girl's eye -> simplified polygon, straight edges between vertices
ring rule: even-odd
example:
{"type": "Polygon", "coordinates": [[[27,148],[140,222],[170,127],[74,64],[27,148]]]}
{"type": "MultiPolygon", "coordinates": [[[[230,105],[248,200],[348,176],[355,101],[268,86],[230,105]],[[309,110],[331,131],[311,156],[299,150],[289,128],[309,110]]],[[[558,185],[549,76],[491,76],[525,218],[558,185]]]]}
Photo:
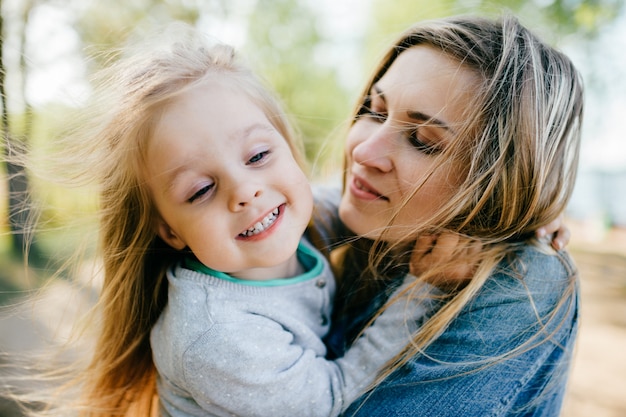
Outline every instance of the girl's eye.
{"type": "Polygon", "coordinates": [[[256,164],[260,162],[265,159],[269,155],[270,151],[268,150],[257,153],[248,160],[248,164],[256,164]]]}
{"type": "Polygon", "coordinates": [[[215,184],[213,183],[203,187],[193,194],[187,201],[188,203],[192,203],[206,194],[213,188],[215,184]]]}
{"type": "Polygon", "coordinates": [[[410,143],[419,151],[427,155],[431,155],[439,153],[442,151],[441,147],[434,143],[438,143],[433,141],[426,141],[420,137],[419,130],[420,130],[419,126],[409,133],[408,138],[410,143]]]}

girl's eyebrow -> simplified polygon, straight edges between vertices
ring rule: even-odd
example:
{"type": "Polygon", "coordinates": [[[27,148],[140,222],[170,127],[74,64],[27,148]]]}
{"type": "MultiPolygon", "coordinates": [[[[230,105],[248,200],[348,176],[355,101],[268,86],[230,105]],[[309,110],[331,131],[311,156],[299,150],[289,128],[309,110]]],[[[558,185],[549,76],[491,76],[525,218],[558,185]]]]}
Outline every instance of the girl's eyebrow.
{"type": "Polygon", "coordinates": [[[166,185],[163,190],[163,195],[171,194],[177,184],[179,178],[182,173],[186,168],[184,165],[178,167],[166,174],[166,185]]]}
{"type": "MultiPolygon", "coordinates": [[[[406,113],[409,118],[419,122],[431,124],[444,129],[453,133],[455,133],[453,129],[449,125],[443,121],[432,116],[426,114],[420,111],[408,110],[407,109],[406,113]]],[[[376,94],[386,104],[386,98],[382,90],[378,85],[374,85],[372,88],[376,94]]]]}
{"type": "Polygon", "coordinates": [[[276,131],[274,127],[269,123],[255,123],[247,127],[236,133],[235,137],[241,139],[246,139],[250,137],[254,131],[263,131],[267,133],[272,133],[276,131]]]}

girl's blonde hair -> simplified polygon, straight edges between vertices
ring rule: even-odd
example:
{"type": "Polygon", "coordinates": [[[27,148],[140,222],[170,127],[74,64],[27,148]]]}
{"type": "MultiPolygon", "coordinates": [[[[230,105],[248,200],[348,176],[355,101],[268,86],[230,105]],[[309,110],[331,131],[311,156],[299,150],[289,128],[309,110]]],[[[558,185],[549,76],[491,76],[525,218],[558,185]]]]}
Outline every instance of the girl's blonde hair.
{"type": "MultiPolygon", "coordinates": [[[[404,32],[385,55],[362,91],[361,98],[353,112],[356,121],[367,103],[371,88],[383,77],[394,61],[404,50],[420,45],[434,48],[477,75],[478,84],[467,86],[476,90],[462,117],[463,124],[454,126],[455,140],[438,156],[440,163],[445,158],[454,158],[467,168],[466,176],[457,193],[431,217],[407,231],[404,242],[386,241],[384,231],[377,241],[360,240],[345,250],[337,270],[343,271],[345,292],[360,291],[362,295],[353,298],[340,314],[346,314],[359,303],[363,305],[384,286],[380,278],[398,272],[409,260],[415,236],[444,232],[454,233],[482,242],[483,250],[475,256],[477,267],[465,288],[453,293],[438,313],[419,330],[413,341],[382,374],[380,380],[401,366],[435,340],[480,289],[499,262],[533,237],[537,229],[555,219],[563,212],[572,192],[577,170],[583,106],[583,89],[581,77],[570,60],[564,55],[541,41],[514,17],[504,16],[499,20],[462,16],[419,24],[404,32]]],[[[573,279],[554,313],[564,305],[570,309],[576,284],[573,279]]],[[[437,267],[420,277],[425,281],[442,271],[437,267]]],[[[507,354],[514,355],[533,345],[537,338],[507,354]]],[[[548,326],[550,317],[541,326],[548,326]]]]}
{"type": "Polygon", "coordinates": [[[156,211],[144,180],[143,171],[146,147],[159,116],[176,97],[209,79],[217,79],[244,94],[264,112],[272,124],[288,142],[296,160],[304,167],[302,150],[277,99],[251,71],[239,61],[233,49],[223,44],[209,42],[201,33],[182,25],[174,25],[160,35],[126,48],[112,64],[98,74],[93,109],[87,112],[89,117],[63,145],[64,164],[60,167],[74,182],[97,184],[99,188],[100,252],[104,274],[102,289],[93,316],[100,324],[95,350],[89,365],[72,378],[64,393],[80,391],[80,395],[68,403],[65,397],[56,397],[60,404],[51,403],[45,414],[59,415],[59,410],[70,410],[84,416],[111,416],[128,414],[130,405],[142,398],[150,400],[153,389],[154,368],[149,341],[150,330],[167,303],[167,284],[164,271],[181,255],[158,238],[154,225],[156,211]]]}

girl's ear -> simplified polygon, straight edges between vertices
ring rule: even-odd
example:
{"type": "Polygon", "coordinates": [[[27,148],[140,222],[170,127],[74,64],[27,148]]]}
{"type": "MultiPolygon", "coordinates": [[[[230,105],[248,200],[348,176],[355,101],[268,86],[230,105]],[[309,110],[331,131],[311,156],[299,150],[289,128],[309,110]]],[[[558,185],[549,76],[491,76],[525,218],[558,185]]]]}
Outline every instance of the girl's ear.
{"type": "Polygon", "coordinates": [[[165,221],[159,218],[156,222],[156,225],[155,225],[157,233],[161,239],[174,249],[178,250],[182,250],[187,246],[185,242],[169,227],[165,221]]]}

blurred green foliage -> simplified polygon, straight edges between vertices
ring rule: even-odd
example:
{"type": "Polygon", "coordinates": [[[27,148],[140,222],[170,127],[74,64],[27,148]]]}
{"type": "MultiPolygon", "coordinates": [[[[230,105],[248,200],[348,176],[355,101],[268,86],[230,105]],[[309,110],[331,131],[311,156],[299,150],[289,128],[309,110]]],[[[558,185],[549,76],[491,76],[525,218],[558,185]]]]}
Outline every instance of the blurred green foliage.
{"type": "Polygon", "coordinates": [[[260,73],[270,84],[282,100],[304,141],[308,160],[313,162],[313,176],[318,175],[323,168],[319,155],[330,133],[347,114],[349,99],[348,91],[340,84],[336,70],[323,61],[316,54],[319,45],[325,41],[320,29],[320,20],[322,16],[309,3],[296,0],[258,0],[249,21],[248,39],[244,48],[244,53],[260,73]]]}
{"type": "MultiPolygon", "coordinates": [[[[323,21],[332,10],[323,10],[318,2],[301,0],[154,0],[41,0],[22,3],[34,9],[42,7],[62,8],[71,18],[70,23],[80,42],[79,53],[83,53],[89,73],[106,63],[100,57],[123,44],[128,37],[144,29],[162,25],[179,19],[211,32],[215,25],[228,22],[238,25],[245,38],[240,48],[246,58],[282,99],[305,141],[307,156],[313,163],[313,175],[319,178],[341,169],[342,157],[342,137],[351,105],[356,96],[353,85],[348,85],[340,79],[337,63],[325,55],[324,45],[332,44],[334,34],[324,31],[323,21]]],[[[353,7],[369,7],[369,14],[361,32],[354,28],[352,44],[360,58],[354,74],[354,80],[363,79],[381,51],[401,31],[416,21],[461,13],[499,14],[505,9],[517,14],[523,22],[556,40],[574,34],[587,43],[592,41],[602,26],[610,23],[622,10],[622,0],[505,0],[497,1],[475,0],[371,0],[372,3],[352,1],[353,7]]],[[[71,252],[72,233],[61,239],[58,232],[76,215],[91,212],[95,206],[95,197],[86,190],[71,192],[52,187],[42,182],[36,182],[33,189],[45,206],[41,217],[50,233],[39,235],[43,246],[53,253],[58,253],[59,245],[71,252]]],[[[56,135],[62,128],[68,108],[55,102],[43,108],[35,108],[30,143],[34,149],[56,135]]],[[[25,131],[19,122],[21,115],[13,114],[15,129],[25,131]]],[[[5,232],[0,239],[0,250],[6,250],[7,240],[5,232]]],[[[2,198],[0,209],[6,212],[6,198],[2,198]]],[[[6,231],[6,220],[0,226],[6,231]]],[[[8,73],[18,69],[7,68],[8,73]]]]}
{"type": "Polygon", "coordinates": [[[437,18],[457,14],[477,13],[496,16],[505,12],[515,13],[526,25],[535,28],[548,28],[553,35],[562,35],[575,32],[583,36],[594,36],[602,26],[611,22],[620,13],[625,3],[621,0],[470,0],[441,0],[434,2],[427,0],[373,0],[373,14],[377,16],[372,22],[373,26],[369,29],[369,34],[374,36],[378,33],[395,33],[403,27],[419,20],[437,18]]]}
{"type": "Polygon", "coordinates": [[[525,25],[538,32],[544,39],[558,46],[560,40],[574,35],[580,43],[593,43],[596,36],[601,29],[612,22],[623,10],[625,1],[621,0],[440,0],[436,2],[428,0],[373,0],[372,15],[376,17],[370,20],[365,40],[367,60],[372,66],[381,50],[400,33],[415,22],[458,14],[479,14],[489,16],[496,16],[506,13],[515,14],[525,25]]]}

